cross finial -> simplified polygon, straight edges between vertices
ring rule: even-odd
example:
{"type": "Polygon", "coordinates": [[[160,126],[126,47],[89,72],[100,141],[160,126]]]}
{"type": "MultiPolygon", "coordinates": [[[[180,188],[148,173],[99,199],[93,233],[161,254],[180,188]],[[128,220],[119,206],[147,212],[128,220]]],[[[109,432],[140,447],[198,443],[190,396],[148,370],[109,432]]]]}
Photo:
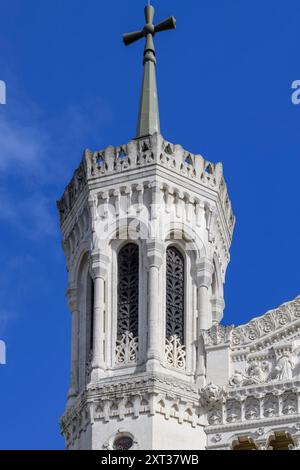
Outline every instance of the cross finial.
{"type": "Polygon", "coordinates": [[[129,33],[123,35],[123,41],[126,46],[131,44],[144,37],[146,38],[146,42],[144,52],[144,58],[143,62],[144,68],[144,72],[142,89],[138,122],[137,137],[138,138],[153,134],[160,131],[159,111],[157,94],[156,75],[156,58],[153,38],[156,33],[176,28],[176,20],[173,16],[155,25],[153,24],[155,10],[148,0],[148,4],[144,9],[146,24],[142,30],[129,33]]]}

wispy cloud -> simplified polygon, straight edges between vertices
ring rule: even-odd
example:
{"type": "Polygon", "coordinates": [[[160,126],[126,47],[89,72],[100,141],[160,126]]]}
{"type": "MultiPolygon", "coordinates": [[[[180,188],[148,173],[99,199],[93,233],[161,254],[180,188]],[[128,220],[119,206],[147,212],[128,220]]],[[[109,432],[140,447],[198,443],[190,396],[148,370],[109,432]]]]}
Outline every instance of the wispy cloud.
{"type": "Polygon", "coordinates": [[[7,173],[21,174],[24,179],[29,175],[39,177],[35,181],[36,185],[56,183],[58,179],[64,179],[66,173],[74,164],[74,160],[78,161],[83,150],[81,146],[83,141],[87,147],[86,137],[92,130],[112,120],[112,113],[102,103],[93,103],[90,108],[86,105],[82,110],[73,105],[69,105],[62,114],[54,120],[50,118],[33,104],[18,103],[12,105],[13,111],[3,112],[7,107],[1,108],[0,121],[0,175],[7,173]]]}
{"type": "Polygon", "coordinates": [[[47,138],[41,130],[35,126],[29,126],[2,115],[0,117],[0,171],[2,172],[22,171],[26,170],[32,172],[41,171],[43,166],[43,149],[47,148],[47,138]]]}
{"type": "Polygon", "coordinates": [[[82,110],[70,105],[56,121],[52,120],[32,103],[12,103],[11,108],[5,107],[1,108],[0,121],[0,177],[3,185],[0,191],[0,220],[12,225],[27,238],[35,240],[44,236],[51,236],[57,231],[55,205],[55,200],[72,174],[75,165],[79,162],[82,150],[81,143],[92,128],[106,120],[111,120],[111,113],[104,107],[98,104],[88,109],[88,105],[82,110]],[[17,179],[17,183],[12,184],[10,178],[17,179]]]}
{"type": "Polygon", "coordinates": [[[36,193],[23,199],[13,198],[11,194],[0,191],[0,220],[13,224],[15,228],[28,238],[32,240],[36,240],[44,236],[53,236],[57,231],[57,227],[55,217],[53,212],[54,202],[41,193],[36,193]]]}

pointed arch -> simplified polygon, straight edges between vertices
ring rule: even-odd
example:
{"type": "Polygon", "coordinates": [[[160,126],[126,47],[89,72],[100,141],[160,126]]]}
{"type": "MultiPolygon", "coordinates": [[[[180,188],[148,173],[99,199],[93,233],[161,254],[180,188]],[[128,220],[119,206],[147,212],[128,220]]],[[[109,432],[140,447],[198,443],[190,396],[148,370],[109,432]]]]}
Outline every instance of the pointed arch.
{"type": "Polygon", "coordinates": [[[184,344],[184,323],[185,321],[184,316],[185,294],[185,263],[184,258],[180,250],[175,245],[168,245],[166,252],[166,339],[175,336],[180,340],[181,344],[184,344]]]}
{"type": "Polygon", "coordinates": [[[118,284],[117,293],[118,297],[117,312],[117,339],[120,340],[123,335],[130,334],[134,337],[138,336],[138,316],[139,294],[139,245],[130,242],[121,248],[118,254],[118,284]]]}

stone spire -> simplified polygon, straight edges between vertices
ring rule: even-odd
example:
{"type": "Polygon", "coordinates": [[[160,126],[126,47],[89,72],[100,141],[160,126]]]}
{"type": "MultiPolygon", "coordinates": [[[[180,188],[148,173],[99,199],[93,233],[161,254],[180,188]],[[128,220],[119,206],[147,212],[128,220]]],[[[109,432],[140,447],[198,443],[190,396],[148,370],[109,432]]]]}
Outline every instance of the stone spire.
{"type": "Polygon", "coordinates": [[[167,30],[175,29],[176,25],[176,18],[170,17],[154,26],[153,22],[155,10],[153,6],[149,3],[145,8],[145,16],[146,24],[142,30],[125,34],[123,36],[123,41],[126,46],[144,37],[146,38],[146,42],[144,52],[144,61],[143,59],[144,70],[139,113],[136,139],[137,138],[148,136],[160,131],[159,109],[157,92],[156,75],[156,59],[155,48],[153,38],[156,33],[167,30]]]}

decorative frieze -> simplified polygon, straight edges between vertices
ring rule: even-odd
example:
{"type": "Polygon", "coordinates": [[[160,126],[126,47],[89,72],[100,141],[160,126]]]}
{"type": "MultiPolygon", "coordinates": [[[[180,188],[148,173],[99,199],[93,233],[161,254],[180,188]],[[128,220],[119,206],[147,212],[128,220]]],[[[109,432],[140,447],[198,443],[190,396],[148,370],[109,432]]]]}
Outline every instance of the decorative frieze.
{"type": "Polygon", "coordinates": [[[219,425],[226,426],[230,423],[244,423],[257,420],[272,419],[277,420],[281,418],[299,414],[300,392],[300,380],[292,383],[268,385],[257,385],[254,387],[247,387],[247,390],[240,389],[235,391],[222,387],[218,387],[211,384],[200,391],[202,405],[206,407],[207,411],[207,416],[209,425],[214,426],[219,425]]]}
{"type": "Polygon", "coordinates": [[[66,439],[68,447],[71,448],[81,432],[85,431],[88,425],[100,422],[108,422],[112,420],[122,421],[129,417],[136,418],[144,414],[152,416],[160,414],[167,420],[175,420],[179,424],[188,424],[193,427],[205,425],[200,411],[197,388],[176,379],[171,379],[161,375],[151,376],[146,374],[132,376],[122,380],[117,380],[88,385],[87,389],[66,412],[61,421],[61,429],[66,439]]]}
{"type": "Polygon", "coordinates": [[[264,315],[253,320],[247,324],[234,328],[231,335],[231,347],[234,348],[244,347],[250,344],[263,339],[268,336],[271,340],[273,332],[277,337],[278,342],[278,333],[280,336],[280,330],[285,327],[291,326],[300,319],[300,296],[295,299],[282,305],[278,308],[270,311],[264,315]]]}

